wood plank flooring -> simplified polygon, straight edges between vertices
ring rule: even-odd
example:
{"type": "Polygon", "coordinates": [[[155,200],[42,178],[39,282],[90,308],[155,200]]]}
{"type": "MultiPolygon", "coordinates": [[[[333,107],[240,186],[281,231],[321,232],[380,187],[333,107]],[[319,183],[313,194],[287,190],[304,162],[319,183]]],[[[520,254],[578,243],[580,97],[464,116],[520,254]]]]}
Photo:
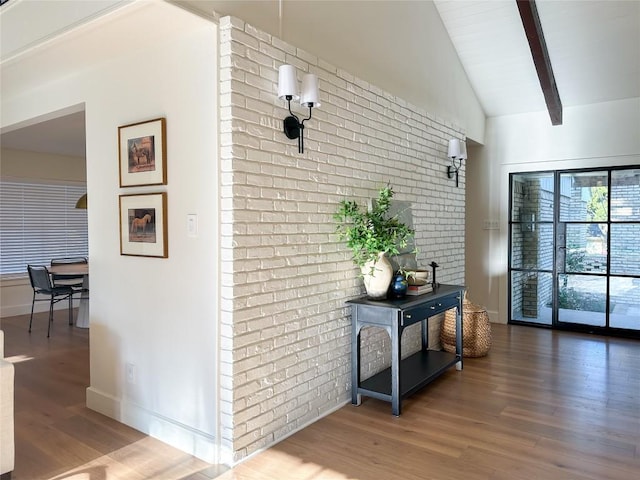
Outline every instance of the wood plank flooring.
{"type": "Polygon", "coordinates": [[[68,327],[63,314],[55,321],[51,340],[46,340],[46,316],[41,317],[30,337],[27,332],[28,316],[3,319],[6,356],[21,355],[34,358],[16,364],[16,427],[17,455],[14,479],[96,480],[117,479],[203,480],[217,477],[221,480],[322,480],[345,479],[372,480],[440,480],[623,479],[640,478],[640,342],[517,326],[492,325],[493,345],[488,357],[466,360],[463,372],[449,371],[440,378],[404,402],[402,417],[392,417],[388,403],[364,397],[361,407],[348,405],[228,471],[204,463],[84,407],[84,391],[88,383],[88,331],[68,327]]]}
{"type": "Polygon", "coordinates": [[[640,341],[599,337],[525,327],[493,324],[492,328],[493,346],[487,358],[466,359],[463,372],[452,370],[404,402],[402,416],[392,417],[389,403],[367,398],[359,407],[348,405],[220,476],[220,480],[258,479],[263,480],[295,479],[424,480],[536,480],[621,479],[640,478],[640,341]]]}

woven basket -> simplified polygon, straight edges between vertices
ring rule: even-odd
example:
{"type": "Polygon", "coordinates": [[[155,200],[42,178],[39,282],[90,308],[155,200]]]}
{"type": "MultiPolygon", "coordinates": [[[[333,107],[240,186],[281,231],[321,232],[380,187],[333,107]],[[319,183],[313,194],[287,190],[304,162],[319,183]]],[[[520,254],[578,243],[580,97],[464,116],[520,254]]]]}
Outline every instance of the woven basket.
{"type": "MultiPolygon", "coordinates": [[[[469,302],[465,293],[463,304],[463,357],[481,357],[487,355],[491,345],[491,329],[488,315],[485,308],[469,302]]],[[[456,349],[456,313],[455,309],[451,309],[446,312],[441,331],[441,342],[444,350],[451,353],[455,353],[456,349]]]]}

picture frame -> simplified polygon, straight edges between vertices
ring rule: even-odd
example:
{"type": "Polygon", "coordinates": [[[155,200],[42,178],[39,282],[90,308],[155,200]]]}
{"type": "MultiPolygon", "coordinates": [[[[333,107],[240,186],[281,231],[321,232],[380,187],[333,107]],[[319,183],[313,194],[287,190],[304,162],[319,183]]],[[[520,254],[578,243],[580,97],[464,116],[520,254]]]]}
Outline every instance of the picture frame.
{"type": "Polygon", "coordinates": [[[144,186],[153,185],[166,185],[167,181],[166,164],[166,119],[162,117],[151,120],[118,127],[119,166],[120,178],[120,187],[144,186]]]}
{"type": "Polygon", "coordinates": [[[120,222],[120,255],[168,258],[167,200],[166,192],[120,195],[119,200],[120,222]]]}

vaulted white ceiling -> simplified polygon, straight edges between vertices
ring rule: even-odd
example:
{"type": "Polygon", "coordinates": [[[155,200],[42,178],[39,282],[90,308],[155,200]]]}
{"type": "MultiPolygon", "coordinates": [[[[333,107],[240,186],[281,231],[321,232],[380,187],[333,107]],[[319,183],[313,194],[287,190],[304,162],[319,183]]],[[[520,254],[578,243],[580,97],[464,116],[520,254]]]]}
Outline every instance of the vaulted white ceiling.
{"type": "MultiPolygon", "coordinates": [[[[640,97],[640,0],[537,0],[538,10],[562,104],[566,107],[640,97]]],[[[434,0],[435,5],[487,117],[547,110],[519,15],[515,0],[434,0]]],[[[31,0],[9,0],[0,11],[0,66],[31,48],[49,40],[74,25],[80,24],[129,2],[125,0],[95,0],[88,2],[69,0],[54,2],[31,0]],[[12,21],[12,9],[32,9],[30,25],[20,25],[12,21]],[[63,3],[69,5],[66,16],[61,8],[52,8],[63,3]]],[[[175,2],[209,15],[214,11],[221,15],[234,15],[278,36],[278,7],[284,5],[286,12],[312,12],[330,5],[339,14],[342,2],[329,2],[314,0],[293,4],[289,1],[271,0],[179,0],[175,2]]],[[[34,147],[33,137],[47,138],[42,125],[36,135],[29,127],[2,134],[2,146],[11,148],[34,147]]],[[[67,131],[67,137],[59,139],[60,153],[69,154],[75,143],[78,156],[84,156],[84,143],[73,137],[73,128],[57,125],[60,135],[67,131]]],[[[371,35],[393,35],[411,22],[399,22],[381,31],[370,31],[371,35]]],[[[412,6],[424,0],[408,1],[394,1],[406,15],[412,15],[412,6]]],[[[352,8],[366,9],[368,1],[359,1],[352,8]]],[[[367,46],[366,38],[356,38],[352,41],[367,46]]],[[[299,21],[313,22],[314,14],[299,21]]],[[[61,120],[77,121],[78,117],[70,116],[61,120]]],[[[316,25],[310,31],[323,33],[316,25]]]]}
{"type": "MultiPolygon", "coordinates": [[[[566,107],[640,97],[640,0],[538,0],[536,3],[562,105],[566,107]]],[[[492,1],[482,0],[435,0],[436,7],[487,116],[496,116],[544,110],[546,107],[515,0],[492,1]]]]}

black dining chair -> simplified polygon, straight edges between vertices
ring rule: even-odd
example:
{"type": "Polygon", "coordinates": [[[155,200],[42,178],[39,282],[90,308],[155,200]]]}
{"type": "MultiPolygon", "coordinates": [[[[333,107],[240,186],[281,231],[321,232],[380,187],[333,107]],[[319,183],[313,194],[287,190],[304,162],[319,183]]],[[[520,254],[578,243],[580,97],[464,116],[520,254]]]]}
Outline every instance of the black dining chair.
{"type": "Polygon", "coordinates": [[[29,327],[29,333],[31,332],[34,309],[35,301],[47,301],[50,303],[49,308],[49,317],[47,337],[50,337],[50,330],[53,319],[53,305],[58,302],[68,299],[69,303],[69,325],[73,325],[73,319],[72,302],[74,290],[71,286],[53,286],[49,272],[46,266],[41,266],[27,265],[28,272],[33,292],[32,306],[29,327]],[[44,296],[47,298],[37,298],[38,295],[44,296]]]}
{"type": "MultiPolygon", "coordinates": [[[[83,284],[84,280],[84,275],[58,274],[52,274],[53,285],[57,287],[64,286],[69,286],[74,290],[74,294],[77,293],[88,292],[88,288],[85,288],[83,284]]],[[[89,260],[85,257],[75,257],[73,258],[55,258],[51,260],[51,266],[60,265],[83,264],[87,264],[89,260]]]]}

